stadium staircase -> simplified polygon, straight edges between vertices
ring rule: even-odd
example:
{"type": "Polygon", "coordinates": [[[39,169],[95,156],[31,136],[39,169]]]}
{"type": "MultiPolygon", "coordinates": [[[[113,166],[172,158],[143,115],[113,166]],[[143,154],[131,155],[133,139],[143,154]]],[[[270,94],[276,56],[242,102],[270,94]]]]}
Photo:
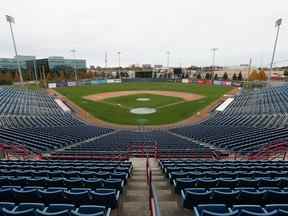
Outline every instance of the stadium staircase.
{"type": "Polygon", "coordinates": [[[156,159],[150,159],[150,164],[152,172],[152,177],[154,185],[155,185],[158,196],[159,204],[160,208],[161,216],[189,216],[193,213],[189,210],[182,208],[180,202],[179,196],[177,196],[175,192],[174,193],[173,188],[169,183],[165,177],[161,169],[160,170],[159,161],[156,159]]]}
{"type": "Polygon", "coordinates": [[[149,215],[148,188],[146,180],[147,180],[146,171],[146,164],[144,159],[142,158],[133,158],[129,160],[131,160],[133,164],[133,170],[132,175],[129,179],[126,189],[123,192],[123,197],[120,203],[119,209],[114,212],[112,210],[112,216],[120,215],[131,216],[145,216],[149,215]]]}

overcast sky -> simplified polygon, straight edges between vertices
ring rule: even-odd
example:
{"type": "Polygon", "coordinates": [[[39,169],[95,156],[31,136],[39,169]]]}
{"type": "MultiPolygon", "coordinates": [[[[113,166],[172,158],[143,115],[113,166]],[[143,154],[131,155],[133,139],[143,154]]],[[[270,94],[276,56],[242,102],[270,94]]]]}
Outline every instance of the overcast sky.
{"type": "Polygon", "coordinates": [[[0,7],[0,57],[10,57],[14,56],[9,27],[5,20],[5,15],[8,14],[15,17],[16,21],[14,28],[19,54],[24,55],[35,55],[39,58],[50,56],[63,56],[67,58],[71,57],[70,49],[75,48],[77,52],[77,57],[87,59],[89,65],[103,66],[105,53],[107,50],[109,66],[118,65],[117,52],[121,50],[121,61],[124,66],[135,63],[142,64],[161,64],[166,65],[166,53],[168,49],[171,53],[171,65],[175,66],[200,65],[212,65],[212,54],[210,50],[213,46],[219,48],[216,57],[216,64],[229,66],[247,63],[252,56],[254,65],[267,65],[271,58],[272,49],[276,31],[273,24],[277,18],[282,17],[283,21],[276,57],[276,61],[288,60],[288,0],[282,0],[101,0],[1,0],[0,7]]]}

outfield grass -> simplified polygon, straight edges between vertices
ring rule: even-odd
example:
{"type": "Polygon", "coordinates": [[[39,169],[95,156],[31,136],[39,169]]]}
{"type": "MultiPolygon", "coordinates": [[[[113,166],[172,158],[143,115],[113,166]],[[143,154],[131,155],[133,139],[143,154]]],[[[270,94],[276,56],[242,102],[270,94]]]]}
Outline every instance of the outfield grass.
{"type": "MultiPolygon", "coordinates": [[[[231,90],[232,88],[216,86],[201,86],[192,84],[172,83],[166,83],[162,82],[160,83],[124,83],[120,84],[96,85],[67,88],[60,88],[56,90],[87,111],[94,116],[105,121],[119,124],[134,125],[142,124],[151,125],[157,125],[177,122],[187,118],[198,112],[219,98],[224,94],[231,90]],[[85,96],[106,92],[121,91],[126,91],[128,90],[152,90],[175,91],[194,93],[204,96],[201,100],[180,103],[176,105],[166,107],[162,109],[158,109],[156,113],[147,115],[137,115],[130,113],[128,109],[119,107],[118,103],[114,101],[121,100],[114,98],[107,99],[103,102],[96,102],[84,99],[82,98],[85,96]],[[111,104],[106,102],[107,101],[113,100],[111,104]]],[[[160,100],[170,100],[175,97],[156,96],[163,98],[160,100]]],[[[124,96],[127,97],[134,97],[132,96],[124,96]]]]}

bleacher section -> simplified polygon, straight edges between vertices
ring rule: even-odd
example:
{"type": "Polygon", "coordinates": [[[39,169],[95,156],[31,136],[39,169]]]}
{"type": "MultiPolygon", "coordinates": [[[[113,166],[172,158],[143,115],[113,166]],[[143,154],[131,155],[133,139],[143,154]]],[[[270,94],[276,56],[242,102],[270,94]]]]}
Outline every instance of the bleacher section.
{"type": "Polygon", "coordinates": [[[287,128],[288,126],[288,114],[277,114],[269,115],[265,114],[261,115],[254,115],[246,114],[232,115],[230,116],[218,113],[212,118],[210,118],[206,121],[201,124],[207,125],[211,125],[211,126],[215,125],[234,126],[256,127],[261,128],[287,128]]]}
{"type": "Polygon", "coordinates": [[[23,146],[35,153],[48,153],[54,150],[60,149],[66,146],[80,142],[112,132],[112,129],[102,128],[88,125],[74,117],[69,113],[64,112],[57,104],[54,97],[46,95],[44,92],[39,91],[35,91],[19,88],[1,87],[0,92],[0,144],[14,144],[23,146]]]}
{"type": "Polygon", "coordinates": [[[193,139],[195,141],[200,141],[216,148],[231,152],[242,153],[254,153],[272,143],[282,142],[284,140],[288,140],[288,99],[288,86],[283,86],[281,87],[268,88],[241,94],[235,97],[233,101],[221,112],[215,112],[208,120],[196,125],[189,126],[172,129],[171,132],[193,139]]]}
{"type": "Polygon", "coordinates": [[[212,124],[221,125],[236,125],[254,127],[263,127],[272,128],[287,127],[288,123],[288,86],[282,86],[280,87],[268,88],[254,91],[242,94],[234,97],[234,99],[231,103],[223,112],[219,112],[220,114],[211,119],[207,121],[207,124],[212,125],[212,124]]]}
{"type": "Polygon", "coordinates": [[[286,99],[287,87],[276,87],[243,94],[236,96],[224,111],[215,115],[202,123],[197,125],[183,127],[170,130],[171,133],[164,131],[146,131],[142,132],[128,131],[119,131],[97,139],[101,135],[110,133],[114,130],[89,126],[78,120],[68,113],[64,113],[62,109],[55,103],[54,97],[45,95],[44,93],[14,88],[0,88],[0,98],[3,102],[3,113],[0,112],[0,141],[3,143],[20,144],[26,146],[30,150],[34,152],[47,152],[65,148],[61,151],[53,152],[53,155],[80,155],[84,156],[91,155],[112,155],[130,153],[129,145],[134,144],[145,145],[141,147],[147,152],[156,152],[163,156],[170,154],[176,155],[194,152],[212,152],[208,147],[213,149],[244,153],[257,151],[266,145],[281,140],[286,140],[288,136],[286,125],[288,118],[287,111],[288,103],[286,99]]]}
{"type": "Polygon", "coordinates": [[[180,134],[187,137],[207,143],[220,149],[224,149],[228,151],[234,151],[240,153],[252,153],[258,150],[264,146],[278,140],[283,140],[288,138],[288,129],[284,128],[276,129],[244,127],[239,127],[212,125],[198,124],[198,125],[183,127],[170,130],[175,133],[180,134]]]}
{"type": "Polygon", "coordinates": [[[103,128],[97,128],[99,127],[84,125],[86,126],[80,126],[58,127],[49,127],[23,128],[6,128],[0,129],[0,143],[7,144],[18,144],[23,145],[33,152],[48,152],[57,149],[79,142],[108,133],[114,130],[111,129],[103,128]]]}
{"type": "Polygon", "coordinates": [[[68,211],[72,213],[72,215],[79,215],[72,211],[84,211],[88,212],[88,207],[83,207],[87,205],[94,205],[90,206],[90,213],[97,212],[99,209],[95,208],[97,205],[100,209],[102,208],[103,213],[98,215],[106,215],[107,212],[110,212],[110,208],[117,208],[119,197],[132,171],[132,163],[128,161],[0,161],[0,216],[4,206],[4,202],[11,202],[11,205],[9,204],[9,208],[4,211],[5,213],[4,215],[17,215],[12,213],[14,211],[26,211],[26,209],[33,209],[33,211],[31,210],[29,212],[27,215],[35,215],[30,213],[38,210],[44,211],[40,213],[38,211],[36,215],[50,215],[45,213],[51,209],[52,212],[55,206],[64,206],[62,210],[59,209],[57,211],[62,211],[67,208],[65,205],[70,206],[68,211]],[[25,209],[22,208],[23,203],[30,203],[31,206],[28,208],[26,205],[25,209]],[[5,212],[6,210],[9,210],[9,213],[5,212]],[[36,207],[32,207],[32,204],[35,205],[36,207]]]}
{"type": "Polygon", "coordinates": [[[44,94],[39,91],[34,91],[25,89],[8,87],[2,88],[0,90],[0,115],[27,115],[31,116],[36,115],[36,116],[53,115],[66,115],[55,102],[54,97],[50,96],[44,94]]]}
{"type": "MultiPolygon", "coordinates": [[[[170,183],[174,185],[175,192],[181,196],[183,208],[194,209],[196,214],[205,215],[217,215],[217,209],[214,204],[220,204],[219,210],[220,216],[224,208],[226,213],[235,210],[235,206],[242,205],[258,205],[267,210],[267,206],[277,205],[282,204],[288,204],[288,174],[287,161],[218,161],[174,160],[160,160],[159,163],[162,170],[168,178],[170,183]],[[215,214],[202,214],[202,206],[210,203],[211,209],[209,211],[215,212],[215,214]],[[214,205],[215,210],[211,210],[214,205]]],[[[239,213],[234,215],[239,215],[239,213]]]]}
{"type": "Polygon", "coordinates": [[[16,115],[18,116],[5,115],[0,116],[0,128],[25,128],[46,127],[58,127],[75,126],[86,125],[85,123],[78,120],[73,117],[69,114],[65,114],[67,115],[59,116],[54,115],[48,116],[22,116],[16,115]]]}
{"type": "Polygon", "coordinates": [[[168,133],[165,131],[136,132],[134,131],[120,131],[110,135],[88,142],[68,148],[53,154],[54,155],[79,155],[77,156],[85,155],[100,155],[102,154],[107,155],[128,154],[130,153],[135,156],[137,152],[141,155],[142,151],[151,156],[153,156],[156,151],[158,152],[159,156],[165,157],[165,156],[181,154],[184,155],[186,154],[192,156],[193,153],[198,155],[198,159],[201,155],[205,156],[205,153],[211,153],[210,149],[204,146],[202,146],[194,142],[184,139],[178,137],[168,133]]]}

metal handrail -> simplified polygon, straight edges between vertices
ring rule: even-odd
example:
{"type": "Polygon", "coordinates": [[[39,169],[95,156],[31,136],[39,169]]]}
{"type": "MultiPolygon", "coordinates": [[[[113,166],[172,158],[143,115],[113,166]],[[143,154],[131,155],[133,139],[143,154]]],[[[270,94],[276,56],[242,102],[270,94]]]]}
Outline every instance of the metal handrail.
{"type": "Polygon", "coordinates": [[[150,167],[149,158],[148,156],[146,159],[146,169],[147,181],[149,192],[149,202],[150,216],[161,216],[160,207],[156,190],[155,186],[152,180],[152,171],[150,167]]]}

